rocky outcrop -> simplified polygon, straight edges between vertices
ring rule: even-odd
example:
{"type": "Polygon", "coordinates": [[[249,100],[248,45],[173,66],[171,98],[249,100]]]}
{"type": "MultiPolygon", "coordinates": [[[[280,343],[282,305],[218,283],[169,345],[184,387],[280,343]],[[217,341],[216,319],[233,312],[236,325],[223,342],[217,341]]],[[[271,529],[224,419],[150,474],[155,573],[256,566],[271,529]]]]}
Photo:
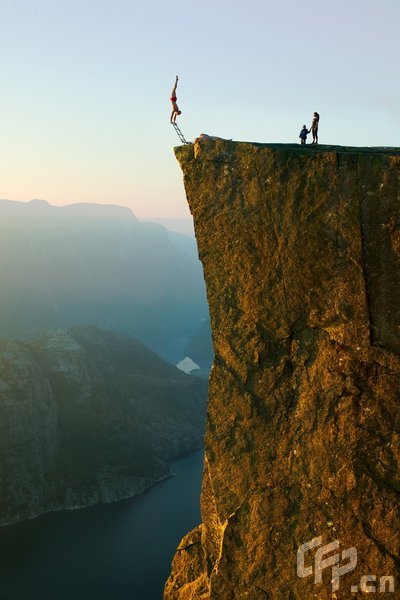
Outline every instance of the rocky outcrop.
{"type": "Polygon", "coordinates": [[[165,600],[347,599],[378,590],[381,598],[397,597],[389,589],[398,583],[399,560],[400,360],[400,149],[373,149],[202,141],[191,146],[177,148],[205,275],[215,354],[209,392],[201,526],[186,537],[179,546],[165,591],[165,600]]]}
{"type": "Polygon", "coordinates": [[[134,495],[171,474],[167,459],[200,447],[203,442],[205,405],[207,385],[205,381],[186,375],[160,358],[136,340],[92,327],[79,327],[69,330],[55,330],[29,344],[15,341],[0,341],[0,526],[52,510],[87,506],[99,502],[109,502],[134,495]]]}

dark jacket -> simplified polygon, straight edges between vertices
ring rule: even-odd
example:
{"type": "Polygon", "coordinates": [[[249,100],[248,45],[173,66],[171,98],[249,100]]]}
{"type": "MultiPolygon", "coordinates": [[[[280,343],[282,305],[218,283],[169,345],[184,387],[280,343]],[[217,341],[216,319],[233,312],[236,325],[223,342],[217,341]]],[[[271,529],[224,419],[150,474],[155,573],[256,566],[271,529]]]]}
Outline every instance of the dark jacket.
{"type": "Polygon", "coordinates": [[[305,140],[307,137],[307,135],[311,132],[305,128],[304,127],[301,131],[299,136],[300,138],[305,140]]]}

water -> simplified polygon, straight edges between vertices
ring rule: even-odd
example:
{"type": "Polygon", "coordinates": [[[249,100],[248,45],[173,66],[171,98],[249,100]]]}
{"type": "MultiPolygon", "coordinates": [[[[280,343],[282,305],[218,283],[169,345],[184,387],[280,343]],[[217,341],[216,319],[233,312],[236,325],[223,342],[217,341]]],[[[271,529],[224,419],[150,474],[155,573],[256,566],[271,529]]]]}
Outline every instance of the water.
{"type": "Polygon", "coordinates": [[[178,475],[156,485],[138,497],[107,505],[99,505],[86,509],[48,514],[33,520],[0,529],[0,600],[160,600],[176,547],[183,536],[200,522],[199,500],[204,451],[200,450],[171,463],[178,475]]]}

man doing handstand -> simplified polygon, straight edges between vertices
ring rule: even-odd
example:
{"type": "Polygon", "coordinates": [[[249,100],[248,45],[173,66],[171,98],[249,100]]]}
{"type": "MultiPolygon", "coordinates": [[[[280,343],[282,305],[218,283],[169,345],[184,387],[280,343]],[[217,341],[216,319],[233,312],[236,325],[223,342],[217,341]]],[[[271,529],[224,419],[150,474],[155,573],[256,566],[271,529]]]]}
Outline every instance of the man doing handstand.
{"type": "Polygon", "coordinates": [[[177,103],[177,99],[176,92],[178,80],[178,76],[177,74],[174,86],[171,93],[171,97],[170,99],[172,103],[172,107],[173,107],[170,119],[171,124],[176,122],[176,117],[181,114],[181,112],[178,107],[177,103]]]}

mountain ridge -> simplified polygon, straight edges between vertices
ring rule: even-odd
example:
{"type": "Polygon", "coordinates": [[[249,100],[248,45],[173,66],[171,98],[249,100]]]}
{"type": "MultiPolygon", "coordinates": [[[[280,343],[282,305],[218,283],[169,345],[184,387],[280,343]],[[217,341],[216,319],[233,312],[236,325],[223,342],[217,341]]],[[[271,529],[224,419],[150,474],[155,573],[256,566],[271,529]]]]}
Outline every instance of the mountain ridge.
{"type": "Polygon", "coordinates": [[[136,337],[174,364],[184,358],[184,349],[208,314],[202,269],[198,259],[195,241],[188,237],[170,232],[161,225],[141,222],[126,207],[81,204],[64,207],[53,207],[47,204],[0,202],[0,249],[3,258],[0,264],[0,277],[3,292],[0,296],[0,338],[31,339],[50,329],[92,324],[136,337]]]}

